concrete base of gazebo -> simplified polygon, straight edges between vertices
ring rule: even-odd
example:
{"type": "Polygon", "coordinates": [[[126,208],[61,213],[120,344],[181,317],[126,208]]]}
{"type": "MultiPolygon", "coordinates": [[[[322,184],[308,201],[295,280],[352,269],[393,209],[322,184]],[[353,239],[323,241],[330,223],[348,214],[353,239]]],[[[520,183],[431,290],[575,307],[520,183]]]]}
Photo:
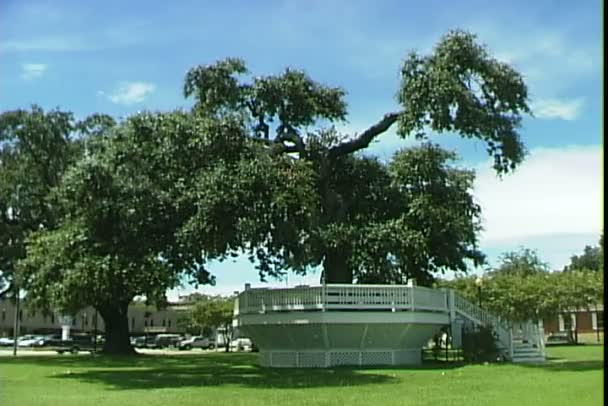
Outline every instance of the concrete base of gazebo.
{"type": "Polygon", "coordinates": [[[282,367],[324,367],[348,365],[390,365],[419,364],[421,360],[421,349],[428,339],[438,332],[442,326],[448,323],[447,315],[437,314],[426,315],[418,313],[368,312],[337,312],[299,313],[296,320],[288,314],[271,315],[263,324],[255,322],[256,316],[242,319],[241,332],[254,340],[259,349],[260,364],[265,366],[282,367]]]}

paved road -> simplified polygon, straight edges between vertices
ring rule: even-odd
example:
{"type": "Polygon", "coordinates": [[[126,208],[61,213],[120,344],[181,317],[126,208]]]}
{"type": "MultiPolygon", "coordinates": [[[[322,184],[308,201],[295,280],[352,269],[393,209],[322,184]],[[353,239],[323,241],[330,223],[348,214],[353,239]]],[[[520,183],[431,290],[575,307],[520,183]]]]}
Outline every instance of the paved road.
{"type": "MultiPolygon", "coordinates": [[[[136,351],[143,354],[172,355],[177,355],[200,354],[215,352],[215,350],[203,350],[195,349],[188,351],[182,351],[174,349],[153,350],[151,349],[137,349],[136,351]]],[[[37,350],[33,350],[30,348],[18,348],[17,352],[17,356],[72,356],[75,354],[59,354],[55,351],[37,350]]],[[[13,349],[4,347],[0,349],[0,357],[11,356],[13,355],[13,349]]],[[[88,354],[90,352],[81,352],[77,355],[88,354]]],[[[219,350],[223,352],[223,349],[219,350]]]]}

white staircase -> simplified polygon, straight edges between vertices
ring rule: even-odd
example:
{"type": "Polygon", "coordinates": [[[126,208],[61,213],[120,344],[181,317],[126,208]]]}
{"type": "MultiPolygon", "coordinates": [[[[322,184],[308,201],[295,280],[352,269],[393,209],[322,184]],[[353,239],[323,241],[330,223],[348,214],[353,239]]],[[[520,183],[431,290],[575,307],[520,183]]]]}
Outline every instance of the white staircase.
{"type": "Polygon", "coordinates": [[[545,362],[546,358],[544,343],[544,335],[542,328],[529,321],[518,324],[512,327],[512,331],[515,331],[515,335],[512,336],[513,352],[511,359],[513,363],[540,363],[545,362]]]}
{"type": "Polygon", "coordinates": [[[517,363],[541,363],[545,362],[545,356],[541,350],[534,345],[530,343],[517,340],[518,341],[514,340],[513,345],[513,353],[512,362],[517,363]]]}
{"type": "Polygon", "coordinates": [[[507,359],[515,363],[540,363],[545,362],[546,358],[544,346],[544,333],[540,327],[531,321],[519,323],[515,326],[511,323],[498,317],[493,315],[465,299],[453,291],[450,291],[450,309],[453,321],[459,317],[467,321],[476,325],[491,326],[498,335],[498,346],[502,356],[507,359]]]}

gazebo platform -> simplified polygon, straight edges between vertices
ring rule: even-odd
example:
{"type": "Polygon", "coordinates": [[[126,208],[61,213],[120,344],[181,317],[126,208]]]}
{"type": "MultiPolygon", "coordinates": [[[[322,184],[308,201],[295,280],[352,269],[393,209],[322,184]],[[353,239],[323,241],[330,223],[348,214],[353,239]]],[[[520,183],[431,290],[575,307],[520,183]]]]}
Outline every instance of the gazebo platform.
{"type": "Polygon", "coordinates": [[[457,295],[452,291],[413,286],[387,285],[342,285],[333,284],[322,286],[303,286],[285,289],[249,288],[240,293],[235,304],[234,323],[243,336],[250,337],[259,349],[261,365],[276,367],[325,367],[345,365],[390,365],[419,364],[421,360],[421,348],[443,328],[451,328],[454,342],[459,343],[463,323],[468,322],[478,324],[492,324],[499,336],[499,342],[506,356],[512,355],[513,341],[511,330],[505,323],[457,295]]]}

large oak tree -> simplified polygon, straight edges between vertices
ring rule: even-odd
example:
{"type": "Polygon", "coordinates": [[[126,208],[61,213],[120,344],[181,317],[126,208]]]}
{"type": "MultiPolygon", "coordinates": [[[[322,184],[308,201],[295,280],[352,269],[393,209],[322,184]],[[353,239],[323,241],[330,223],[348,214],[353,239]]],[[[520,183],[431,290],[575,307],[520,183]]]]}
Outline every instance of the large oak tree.
{"type": "Polygon", "coordinates": [[[298,219],[307,216],[304,210],[315,205],[306,203],[313,194],[306,188],[307,176],[306,164],[287,157],[271,157],[258,151],[261,147],[241,135],[241,125],[232,118],[214,120],[181,112],[159,114],[141,114],[132,117],[108,131],[93,144],[93,151],[70,168],[48,199],[63,214],[55,228],[37,231],[30,240],[26,258],[20,262],[20,275],[31,305],[44,309],[56,308],[70,315],[88,304],[97,309],[104,320],[106,337],[104,351],[111,353],[131,353],[127,313],[129,302],[141,295],[150,303],[163,306],[166,290],[175,287],[185,275],[194,283],[212,283],[213,279],[204,266],[207,261],[230,250],[232,244],[243,244],[229,239],[230,230],[223,225],[232,223],[241,209],[230,207],[231,194],[255,195],[260,204],[245,209],[249,218],[266,216],[276,222],[275,233],[287,233],[300,228],[298,219]],[[200,199],[227,200],[218,211],[209,214],[209,238],[203,241],[187,241],[180,231],[186,229],[200,199]],[[239,183],[224,183],[223,189],[201,191],[200,187],[208,177],[227,180],[235,173],[239,183]]]}
{"type": "Polygon", "coordinates": [[[47,230],[56,227],[59,215],[56,209],[47,198],[51,190],[58,185],[63,174],[84,152],[84,140],[99,133],[115,123],[108,115],[93,115],[81,121],[76,121],[71,113],[59,110],[46,111],[35,105],[28,110],[22,109],[3,112],[0,116],[0,297],[15,290],[14,275],[17,262],[25,257],[27,239],[32,232],[43,229],[47,230]]]}
{"type": "MultiPolygon", "coordinates": [[[[358,154],[369,146],[371,142],[395,125],[399,136],[425,138],[429,132],[448,132],[485,141],[498,175],[511,171],[524,159],[525,151],[518,133],[522,113],[529,113],[526,87],[520,74],[509,66],[494,59],[472,34],[456,30],[443,37],[429,56],[411,53],[403,63],[398,100],[403,110],[388,113],[360,134],[345,137],[326,125],[347,118],[345,91],[317,83],[301,71],[289,69],[278,75],[255,77],[249,81],[240,81],[241,77],[248,73],[244,62],[238,59],[227,59],[214,64],[195,67],[187,73],[184,94],[195,99],[194,114],[219,118],[232,115],[245,118],[247,136],[267,146],[271,154],[288,154],[296,159],[311,162],[315,171],[320,205],[317,220],[294,241],[267,239],[261,232],[255,239],[245,238],[259,264],[261,275],[278,276],[288,268],[304,274],[312,266],[322,265],[327,283],[376,282],[393,282],[413,277],[424,283],[431,283],[433,272],[447,268],[465,269],[464,260],[469,259],[478,265],[483,258],[476,248],[479,210],[470,196],[473,174],[449,166],[454,156],[438,149],[426,147],[401,153],[387,166],[358,154]],[[282,249],[295,244],[301,247],[296,251],[282,249]]],[[[189,228],[191,240],[205,240],[210,237],[204,229],[189,228]]],[[[205,208],[195,215],[203,218],[216,208],[200,204],[205,208]]]]}

